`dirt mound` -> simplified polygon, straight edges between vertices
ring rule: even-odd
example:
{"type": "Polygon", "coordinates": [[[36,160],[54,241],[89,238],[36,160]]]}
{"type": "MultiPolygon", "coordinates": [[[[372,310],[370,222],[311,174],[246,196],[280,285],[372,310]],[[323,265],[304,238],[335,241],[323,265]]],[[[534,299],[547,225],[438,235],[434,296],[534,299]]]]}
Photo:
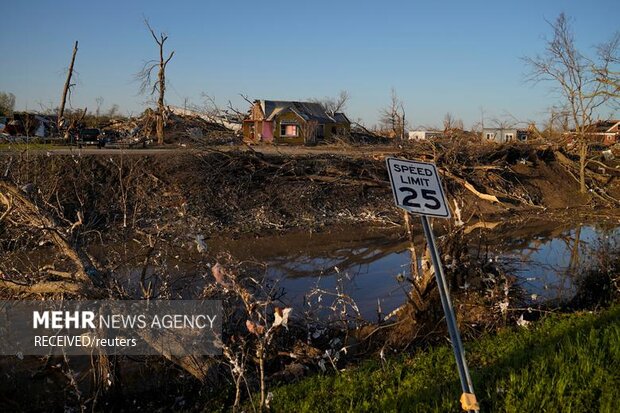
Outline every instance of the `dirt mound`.
{"type": "MultiPolygon", "coordinates": [[[[272,230],[279,231],[294,227],[316,228],[328,224],[348,222],[401,222],[401,212],[394,206],[383,157],[322,154],[294,156],[269,154],[247,151],[210,151],[179,154],[115,156],[58,156],[32,155],[16,159],[7,156],[0,158],[1,170],[9,169],[9,178],[20,185],[30,184],[42,202],[57,206],[58,212],[75,219],[78,210],[83,212],[85,220],[100,229],[123,222],[140,227],[177,223],[181,229],[187,226],[245,232],[272,230]]],[[[580,194],[578,184],[551,152],[530,147],[521,147],[466,154],[466,150],[442,153],[436,160],[443,178],[454,216],[466,220],[472,217],[487,219],[492,215],[509,212],[540,211],[581,206],[593,200],[588,196],[580,194]]],[[[425,158],[429,155],[404,151],[394,155],[405,158],[425,158]]],[[[619,189],[612,180],[605,188],[608,193],[616,195],[619,189]]],[[[593,197],[594,205],[604,201],[593,197]]]]}

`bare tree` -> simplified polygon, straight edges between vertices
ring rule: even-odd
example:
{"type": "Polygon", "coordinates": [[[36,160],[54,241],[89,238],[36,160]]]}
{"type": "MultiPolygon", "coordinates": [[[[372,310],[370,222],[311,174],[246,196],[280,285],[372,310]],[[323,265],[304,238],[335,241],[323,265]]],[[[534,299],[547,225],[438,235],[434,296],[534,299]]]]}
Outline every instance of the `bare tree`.
{"type": "Polygon", "coordinates": [[[111,118],[116,116],[119,112],[119,105],[117,104],[113,104],[108,111],[107,110],[106,116],[111,118]]]}
{"type": "Polygon", "coordinates": [[[552,106],[548,109],[549,113],[548,119],[543,124],[543,130],[541,135],[536,129],[535,133],[554,141],[561,142],[565,141],[565,133],[569,131],[568,113],[562,108],[552,106]]]}
{"type": "Polygon", "coordinates": [[[453,116],[450,112],[447,112],[444,117],[443,124],[445,133],[451,133],[455,131],[463,131],[464,127],[462,119],[458,119],[453,116]]]}
{"type": "Polygon", "coordinates": [[[11,93],[0,92],[0,115],[9,116],[13,113],[15,105],[15,95],[11,93]]]}
{"type": "Polygon", "coordinates": [[[561,13],[554,23],[549,22],[553,32],[553,37],[546,42],[546,49],[543,55],[522,58],[530,68],[530,74],[528,80],[533,82],[550,81],[554,83],[575,130],[575,136],[579,151],[579,173],[580,191],[585,194],[587,190],[585,175],[585,170],[587,162],[588,146],[587,132],[593,122],[596,110],[609,101],[612,96],[610,92],[614,88],[608,83],[600,81],[600,73],[609,73],[613,60],[613,56],[617,56],[618,39],[601,46],[598,51],[596,60],[585,56],[577,49],[571,28],[565,14],[561,13]]]}
{"type": "Polygon", "coordinates": [[[610,98],[614,99],[616,108],[618,108],[617,102],[620,97],[620,66],[620,55],[618,54],[620,41],[620,32],[616,32],[612,38],[608,42],[604,43],[598,47],[598,53],[602,58],[603,63],[609,61],[609,65],[602,65],[593,67],[597,77],[597,81],[607,86],[607,88],[603,90],[610,98]]]}
{"type": "Polygon", "coordinates": [[[164,102],[166,84],[165,73],[166,68],[175,53],[173,50],[166,59],[164,56],[164,47],[165,43],[168,38],[167,34],[163,32],[157,35],[146,18],[144,22],[158,47],[159,53],[159,60],[150,60],[144,63],[142,70],[136,75],[136,79],[141,81],[140,93],[143,94],[150,90],[149,94],[153,96],[158,92],[156,120],[156,127],[157,141],[160,146],[164,143],[164,113],[165,109],[164,102]],[[157,81],[152,81],[152,73],[158,67],[158,76],[157,81]]]}
{"type": "Polygon", "coordinates": [[[341,90],[337,97],[325,97],[321,99],[310,99],[311,102],[319,103],[323,108],[327,112],[333,115],[334,113],[343,112],[350,98],[349,93],[345,90],[341,90]]]}
{"type": "Polygon", "coordinates": [[[406,125],[404,105],[398,96],[394,88],[392,88],[391,91],[390,103],[385,107],[380,110],[380,117],[379,121],[382,129],[387,130],[392,137],[399,137],[404,139],[406,125]]]}
{"type": "Polygon", "coordinates": [[[71,80],[74,70],[74,65],[76,56],[78,49],[78,41],[75,41],[71,60],[62,94],[60,107],[58,114],[58,129],[63,128],[64,124],[64,114],[66,103],[67,98],[70,93],[70,91],[74,84],[71,84],[71,80]]]}
{"type": "Polygon", "coordinates": [[[104,99],[102,96],[98,96],[95,100],[96,104],[96,110],[95,114],[98,120],[101,112],[101,107],[103,104],[104,99]]]}
{"type": "Polygon", "coordinates": [[[516,124],[514,119],[503,117],[501,118],[493,118],[492,117],[491,122],[496,128],[501,129],[510,129],[514,128],[516,124]]]}

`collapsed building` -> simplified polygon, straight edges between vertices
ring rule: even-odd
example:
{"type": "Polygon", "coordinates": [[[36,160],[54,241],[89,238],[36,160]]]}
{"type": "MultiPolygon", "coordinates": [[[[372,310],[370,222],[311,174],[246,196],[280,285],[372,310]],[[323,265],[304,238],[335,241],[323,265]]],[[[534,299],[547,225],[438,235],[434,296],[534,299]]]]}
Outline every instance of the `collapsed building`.
{"type": "Polygon", "coordinates": [[[3,122],[4,126],[0,132],[12,136],[21,136],[45,138],[54,134],[57,130],[54,116],[37,114],[35,113],[18,112],[13,114],[13,119],[5,118],[3,122]]]}

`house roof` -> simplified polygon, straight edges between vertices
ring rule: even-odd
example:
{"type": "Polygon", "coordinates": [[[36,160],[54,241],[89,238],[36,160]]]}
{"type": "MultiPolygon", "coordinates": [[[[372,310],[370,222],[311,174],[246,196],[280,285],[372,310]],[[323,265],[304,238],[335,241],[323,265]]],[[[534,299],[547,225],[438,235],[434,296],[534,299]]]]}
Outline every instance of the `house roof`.
{"type": "Polygon", "coordinates": [[[588,128],[588,132],[592,132],[599,133],[609,132],[614,126],[620,122],[619,120],[606,120],[604,121],[599,121],[592,125],[588,128]]]}
{"type": "Polygon", "coordinates": [[[336,122],[337,123],[350,123],[350,121],[345,114],[340,112],[335,112],[332,117],[336,122]]]}
{"type": "MultiPolygon", "coordinates": [[[[611,133],[609,134],[619,133],[616,131],[620,130],[618,127],[614,132],[613,128],[620,123],[620,120],[601,120],[603,121],[598,121],[591,124],[585,128],[585,132],[591,134],[604,134],[611,133]]],[[[569,130],[569,133],[575,133],[577,129],[573,128],[569,130]]]]}
{"type": "Polygon", "coordinates": [[[261,109],[263,110],[264,115],[267,120],[273,120],[278,115],[288,111],[292,111],[305,120],[314,120],[320,123],[334,123],[349,122],[348,118],[342,113],[336,113],[332,115],[326,112],[324,108],[319,103],[311,102],[284,101],[264,100],[260,100],[261,109]]]}
{"type": "Polygon", "coordinates": [[[513,133],[518,130],[515,128],[508,128],[494,127],[488,128],[490,127],[486,127],[482,129],[485,132],[502,132],[513,133]]]}

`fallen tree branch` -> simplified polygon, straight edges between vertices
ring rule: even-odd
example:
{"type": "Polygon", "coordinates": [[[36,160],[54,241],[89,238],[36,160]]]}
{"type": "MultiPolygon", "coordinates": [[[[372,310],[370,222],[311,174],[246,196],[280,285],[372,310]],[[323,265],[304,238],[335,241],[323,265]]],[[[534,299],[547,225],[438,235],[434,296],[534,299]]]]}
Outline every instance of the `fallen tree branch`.
{"type": "Polygon", "coordinates": [[[70,259],[76,268],[75,275],[77,279],[89,285],[101,285],[103,280],[101,272],[95,267],[86,253],[80,249],[74,249],[61,232],[54,218],[34,204],[24,192],[15,185],[5,180],[0,180],[0,200],[11,213],[19,213],[21,217],[21,225],[45,231],[49,235],[50,239],[63,255],[70,259]]]}
{"type": "Polygon", "coordinates": [[[0,288],[8,289],[17,294],[57,294],[61,293],[78,295],[76,294],[92,293],[92,290],[85,290],[83,286],[77,283],[69,281],[41,281],[31,284],[24,284],[18,283],[8,280],[0,280],[0,288]]]}
{"type": "Polygon", "coordinates": [[[488,194],[483,193],[479,191],[468,181],[453,174],[447,170],[442,168],[440,171],[442,173],[446,176],[458,182],[462,185],[469,191],[475,195],[479,198],[493,203],[503,204],[496,196],[488,194]]]}
{"type": "Polygon", "coordinates": [[[4,212],[0,217],[0,222],[1,222],[10,214],[14,207],[13,197],[11,195],[5,196],[4,194],[0,193],[0,201],[6,206],[6,210],[4,212]]]}

